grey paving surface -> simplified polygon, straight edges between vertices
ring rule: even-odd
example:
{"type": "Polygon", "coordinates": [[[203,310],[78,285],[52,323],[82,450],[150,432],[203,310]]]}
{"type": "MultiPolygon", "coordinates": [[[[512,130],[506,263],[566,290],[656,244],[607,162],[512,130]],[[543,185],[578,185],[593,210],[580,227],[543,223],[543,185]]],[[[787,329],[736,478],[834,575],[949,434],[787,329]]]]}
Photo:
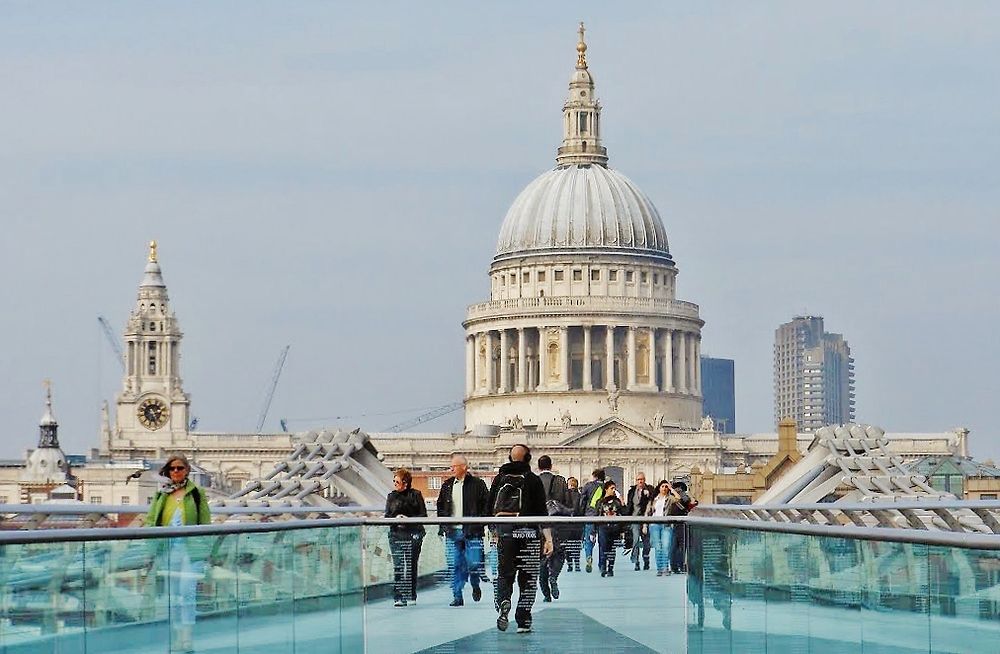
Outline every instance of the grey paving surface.
{"type": "Polygon", "coordinates": [[[629,654],[654,654],[654,650],[619,633],[610,627],[587,616],[577,609],[561,608],[548,608],[536,615],[532,633],[510,635],[494,628],[423,650],[419,654],[447,654],[471,652],[575,652],[596,651],[629,654]]]}
{"type": "Polygon", "coordinates": [[[634,572],[630,566],[619,566],[614,578],[601,578],[598,572],[564,572],[560,577],[561,598],[551,603],[543,603],[539,594],[534,608],[535,632],[531,634],[516,634],[513,618],[507,632],[496,631],[492,585],[485,585],[482,602],[472,603],[469,588],[465,594],[465,607],[447,607],[451,599],[450,590],[442,586],[420,593],[417,606],[395,608],[390,601],[371,602],[365,609],[367,652],[500,652],[513,651],[608,652],[663,652],[672,654],[686,651],[685,607],[685,576],[656,577],[651,571],[634,572]]]}

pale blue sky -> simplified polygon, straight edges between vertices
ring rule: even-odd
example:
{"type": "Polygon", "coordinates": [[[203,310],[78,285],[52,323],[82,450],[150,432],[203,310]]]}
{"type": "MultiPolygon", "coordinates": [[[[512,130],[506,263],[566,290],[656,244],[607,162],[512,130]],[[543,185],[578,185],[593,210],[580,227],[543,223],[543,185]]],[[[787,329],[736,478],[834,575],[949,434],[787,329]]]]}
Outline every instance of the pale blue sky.
{"type": "MultiPolygon", "coordinates": [[[[202,430],[251,430],[280,346],[293,345],[269,419],[363,416],[342,421],[376,431],[414,414],[398,411],[459,401],[464,386],[462,322],[465,305],[488,298],[487,270],[502,217],[518,191],[552,164],[560,136],[560,110],[575,57],[576,20],[588,21],[589,60],[598,85],[611,163],[638,183],[659,207],[679,269],[679,297],[702,305],[705,353],[736,359],[738,427],[742,431],[771,431],[773,328],[804,310],[826,316],[828,329],[846,334],[857,361],[858,418],[893,431],[970,427],[974,455],[1000,457],[996,425],[999,304],[995,298],[1000,172],[1000,5],[989,3],[846,2],[826,7],[796,3],[419,3],[62,3],[0,2],[0,77],[5,97],[0,123],[0,371],[0,456],[16,456],[36,442],[44,377],[53,378],[64,449],[76,453],[97,445],[98,406],[118,388],[118,371],[95,320],[102,313],[120,330],[134,301],[149,238],[159,239],[163,271],[184,332],[182,371],[202,430]]],[[[458,427],[457,414],[425,426],[430,430],[458,427]]]]}

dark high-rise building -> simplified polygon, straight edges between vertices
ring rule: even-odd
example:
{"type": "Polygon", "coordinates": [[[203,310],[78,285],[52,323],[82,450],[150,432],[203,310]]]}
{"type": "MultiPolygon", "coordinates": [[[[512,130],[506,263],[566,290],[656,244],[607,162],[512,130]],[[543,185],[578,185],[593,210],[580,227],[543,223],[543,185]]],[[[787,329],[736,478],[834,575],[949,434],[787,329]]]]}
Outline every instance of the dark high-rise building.
{"type": "Polygon", "coordinates": [[[854,421],[854,362],[847,342],[841,334],[825,332],[823,318],[818,316],[797,316],[791,322],[781,325],[775,332],[774,361],[775,421],[792,417],[802,431],[812,432],[824,426],[848,423],[854,421]]]}
{"type": "Polygon", "coordinates": [[[714,420],[717,430],[722,433],[736,433],[736,428],[734,360],[709,357],[701,357],[700,361],[703,399],[703,416],[709,416],[714,420]]]}

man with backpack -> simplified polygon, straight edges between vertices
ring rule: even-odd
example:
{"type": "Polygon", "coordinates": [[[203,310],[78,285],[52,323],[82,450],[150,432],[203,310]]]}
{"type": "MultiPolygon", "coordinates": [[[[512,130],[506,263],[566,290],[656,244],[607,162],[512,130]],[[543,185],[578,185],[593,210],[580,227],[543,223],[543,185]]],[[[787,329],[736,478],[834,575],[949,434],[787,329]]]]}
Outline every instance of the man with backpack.
{"type": "MultiPolygon", "coordinates": [[[[575,507],[565,478],[552,472],[552,460],[547,454],[538,459],[538,476],[542,483],[545,493],[548,515],[563,516],[571,516],[575,507]]],[[[566,558],[565,544],[567,539],[566,526],[561,525],[553,528],[554,551],[551,556],[541,558],[539,580],[544,602],[550,602],[554,599],[559,599],[559,590],[557,580],[566,558]]]]}
{"type": "MultiPolygon", "coordinates": [[[[499,524],[493,526],[498,542],[498,571],[495,595],[498,613],[497,628],[501,631],[507,631],[515,576],[518,582],[519,594],[515,617],[518,633],[530,633],[532,621],[531,609],[534,603],[541,557],[551,555],[554,548],[551,529],[532,524],[499,524]],[[540,540],[544,535],[544,545],[540,540]]],[[[531,451],[526,445],[518,444],[511,448],[507,463],[501,466],[490,488],[489,505],[494,516],[502,517],[517,516],[547,516],[545,490],[540,479],[530,469],[531,451]]]]}
{"type": "MultiPolygon", "coordinates": [[[[597,468],[592,473],[592,480],[585,484],[580,494],[580,502],[576,514],[580,516],[598,516],[597,505],[603,497],[603,487],[606,475],[604,468],[597,468]]],[[[592,523],[586,523],[583,530],[582,543],[586,561],[586,572],[591,573],[593,569],[593,553],[596,537],[596,532],[592,523]]]]}

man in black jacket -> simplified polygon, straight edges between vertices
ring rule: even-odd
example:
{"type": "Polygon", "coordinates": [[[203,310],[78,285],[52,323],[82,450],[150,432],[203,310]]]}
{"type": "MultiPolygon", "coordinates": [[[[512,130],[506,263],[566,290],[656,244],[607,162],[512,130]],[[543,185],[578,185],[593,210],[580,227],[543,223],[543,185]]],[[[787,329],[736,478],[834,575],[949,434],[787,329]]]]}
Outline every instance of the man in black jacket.
{"type": "MultiPolygon", "coordinates": [[[[531,610],[535,599],[541,556],[550,556],[554,550],[551,530],[534,525],[498,524],[495,529],[498,539],[498,572],[495,594],[498,613],[497,628],[503,632],[508,628],[515,576],[518,582],[519,596],[515,617],[518,633],[530,632],[532,620],[531,610]],[[544,546],[540,541],[540,530],[544,538],[544,546]]],[[[530,469],[531,452],[527,446],[519,444],[512,447],[509,453],[509,462],[501,466],[490,489],[489,502],[493,516],[547,516],[545,493],[541,480],[530,469]]]]}
{"type": "MultiPolygon", "coordinates": [[[[670,570],[675,573],[681,573],[686,571],[687,523],[680,522],[672,525],[671,553],[670,558],[670,570]]],[[[688,515],[691,502],[691,498],[687,490],[687,486],[682,480],[673,484],[673,488],[679,495],[676,502],[672,502],[668,510],[668,515],[675,516],[681,516],[688,515]]]]}
{"type": "MultiPolygon", "coordinates": [[[[446,559],[452,572],[452,586],[453,598],[450,606],[464,606],[463,590],[467,579],[471,583],[473,601],[480,601],[482,594],[480,585],[483,563],[483,539],[484,529],[482,525],[468,525],[446,526],[442,525],[439,532],[445,536],[445,547],[446,559]]],[[[452,476],[443,483],[437,499],[437,517],[480,517],[488,515],[488,500],[489,492],[483,480],[468,473],[468,459],[464,456],[456,453],[451,460],[452,476]]]]}
{"type": "MultiPolygon", "coordinates": [[[[568,516],[572,515],[576,507],[576,503],[571,495],[565,477],[552,473],[552,460],[547,454],[538,459],[539,478],[545,491],[548,514],[568,516]]],[[[565,544],[569,534],[564,526],[557,526],[552,529],[554,545],[552,556],[542,557],[540,564],[539,582],[543,597],[543,601],[548,602],[559,598],[558,578],[566,558],[565,544]]]]}
{"type": "MultiPolygon", "coordinates": [[[[647,484],[644,472],[639,472],[636,477],[636,484],[629,488],[625,509],[626,515],[635,516],[644,516],[649,503],[657,493],[652,487],[647,484]]],[[[635,570],[640,570],[639,553],[641,548],[644,570],[649,570],[650,564],[650,538],[648,526],[637,523],[630,524],[632,540],[631,557],[635,570]]]]}

